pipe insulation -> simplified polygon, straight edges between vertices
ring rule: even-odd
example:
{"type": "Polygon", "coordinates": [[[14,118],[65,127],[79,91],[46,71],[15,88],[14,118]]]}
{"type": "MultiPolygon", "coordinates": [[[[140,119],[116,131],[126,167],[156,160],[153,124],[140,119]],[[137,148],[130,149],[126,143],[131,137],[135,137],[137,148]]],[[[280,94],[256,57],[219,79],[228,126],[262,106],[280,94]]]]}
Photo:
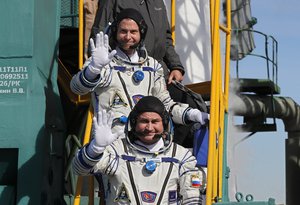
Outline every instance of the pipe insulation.
{"type": "Polygon", "coordinates": [[[233,112],[232,113],[237,116],[252,117],[258,116],[263,114],[266,117],[274,117],[282,120],[285,126],[285,132],[300,132],[300,107],[294,100],[289,97],[281,97],[261,96],[257,95],[243,94],[237,95],[231,94],[229,100],[230,98],[229,105],[229,112],[233,112]]]}

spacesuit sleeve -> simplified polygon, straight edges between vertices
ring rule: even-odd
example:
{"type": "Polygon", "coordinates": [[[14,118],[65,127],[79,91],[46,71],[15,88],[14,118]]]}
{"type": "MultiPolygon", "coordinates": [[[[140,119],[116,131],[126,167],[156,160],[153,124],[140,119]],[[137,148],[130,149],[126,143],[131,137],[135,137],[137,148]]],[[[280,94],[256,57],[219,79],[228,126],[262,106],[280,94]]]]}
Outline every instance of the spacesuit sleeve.
{"type": "Polygon", "coordinates": [[[101,173],[109,175],[113,175],[116,172],[118,165],[119,158],[116,151],[117,150],[115,146],[113,145],[107,146],[103,153],[96,157],[89,156],[87,150],[87,146],[89,145],[86,145],[78,151],[76,155],[73,160],[72,165],[74,173],[78,175],[89,175],[100,172],[101,173]]]}
{"type": "Polygon", "coordinates": [[[196,166],[196,160],[192,153],[188,151],[187,155],[185,155],[185,157],[182,161],[183,163],[179,171],[180,173],[179,183],[180,189],[180,194],[182,198],[182,204],[188,205],[191,204],[197,204],[201,205],[202,203],[202,198],[201,191],[203,179],[203,176],[196,166]]]}
{"type": "Polygon", "coordinates": [[[166,85],[165,79],[163,75],[163,69],[160,69],[156,71],[155,76],[155,80],[154,85],[152,89],[152,95],[160,99],[164,104],[167,110],[169,111],[173,121],[178,124],[186,124],[185,121],[185,115],[188,109],[189,109],[189,105],[184,103],[174,102],[170,95],[166,85]]]}
{"type": "Polygon", "coordinates": [[[99,162],[95,165],[94,170],[94,172],[99,172],[103,174],[110,175],[114,175],[118,169],[119,163],[120,158],[117,152],[117,150],[120,150],[116,147],[118,147],[120,141],[116,140],[112,145],[106,147],[106,148],[99,162]]]}
{"type": "Polygon", "coordinates": [[[72,167],[75,174],[80,175],[89,175],[93,173],[94,166],[98,163],[101,158],[103,154],[102,154],[97,157],[92,157],[88,155],[87,150],[87,146],[89,145],[86,145],[79,150],[75,156],[72,162],[72,167]]]}
{"type": "Polygon", "coordinates": [[[90,63],[90,59],[88,59],[85,63],[83,67],[83,69],[73,76],[70,83],[70,87],[72,91],[76,94],[80,95],[84,95],[88,93],[93,91],[96,87],[100,86],[101,87],[108,86],[111,81],[112,70],[109,65],[105,66],[102,70],[100,74],[96,79],[92,80],[88,79],[86,74],[85,74],[87,67],[90,63]]]}

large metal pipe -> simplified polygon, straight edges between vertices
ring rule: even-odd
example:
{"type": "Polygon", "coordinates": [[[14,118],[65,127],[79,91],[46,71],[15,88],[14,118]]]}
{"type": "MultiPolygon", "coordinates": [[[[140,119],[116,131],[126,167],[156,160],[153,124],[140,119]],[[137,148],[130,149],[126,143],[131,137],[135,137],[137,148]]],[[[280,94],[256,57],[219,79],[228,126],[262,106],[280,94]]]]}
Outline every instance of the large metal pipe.
{"type": "Polygon", "coordinates": [[[254,117],[258,116],[263,114],[266,117],[274,117],[282,120],[285,126],[285,131],[288,132],[288,139],[286,139],[286,205],[300,205],[300,198],[298,195],[300,188],[300,106],[292,99],[288,97],[273,97],[269,96],[247,95],[230,95],[230,102],[234,102],[229,105],[229,111],[233,113],[237,116],[254,117]]]}

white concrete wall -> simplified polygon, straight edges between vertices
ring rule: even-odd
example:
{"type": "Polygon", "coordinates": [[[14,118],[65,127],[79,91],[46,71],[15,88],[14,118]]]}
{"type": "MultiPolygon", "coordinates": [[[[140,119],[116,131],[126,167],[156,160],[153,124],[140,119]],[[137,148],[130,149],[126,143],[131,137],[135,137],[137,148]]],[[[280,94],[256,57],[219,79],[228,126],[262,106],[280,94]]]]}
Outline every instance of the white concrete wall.
{"type": "MultiPolygon", "coordinates": [[[[176,0],[176,21],[175,30],[176,34],[175,39],[175,48],[178,53],[183,64],[186,70],[185,78],[183,82],[184,84],[197,83],[205,81],[209,81],[211,78],[211,51],[210,28],[210,15],[209,0],[176,0]]],[[[171,13],[171,0],[164,0],[168,11],[169,17],[171,13]]]]}

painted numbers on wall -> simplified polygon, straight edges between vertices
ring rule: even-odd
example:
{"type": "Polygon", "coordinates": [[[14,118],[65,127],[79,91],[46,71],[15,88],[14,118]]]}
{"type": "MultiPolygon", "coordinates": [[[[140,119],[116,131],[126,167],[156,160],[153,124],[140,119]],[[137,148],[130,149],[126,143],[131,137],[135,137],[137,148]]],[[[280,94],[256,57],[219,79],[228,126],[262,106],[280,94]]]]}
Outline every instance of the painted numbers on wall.
{"type": "Polygon", "coordinates": [[[23,82],[28,80],[28,71],[27,67],[21,66],[5,66],[1,67],[0,65],[0,94],[25,94],[25,90],[26,90],[23,86],[23,82]]]}

